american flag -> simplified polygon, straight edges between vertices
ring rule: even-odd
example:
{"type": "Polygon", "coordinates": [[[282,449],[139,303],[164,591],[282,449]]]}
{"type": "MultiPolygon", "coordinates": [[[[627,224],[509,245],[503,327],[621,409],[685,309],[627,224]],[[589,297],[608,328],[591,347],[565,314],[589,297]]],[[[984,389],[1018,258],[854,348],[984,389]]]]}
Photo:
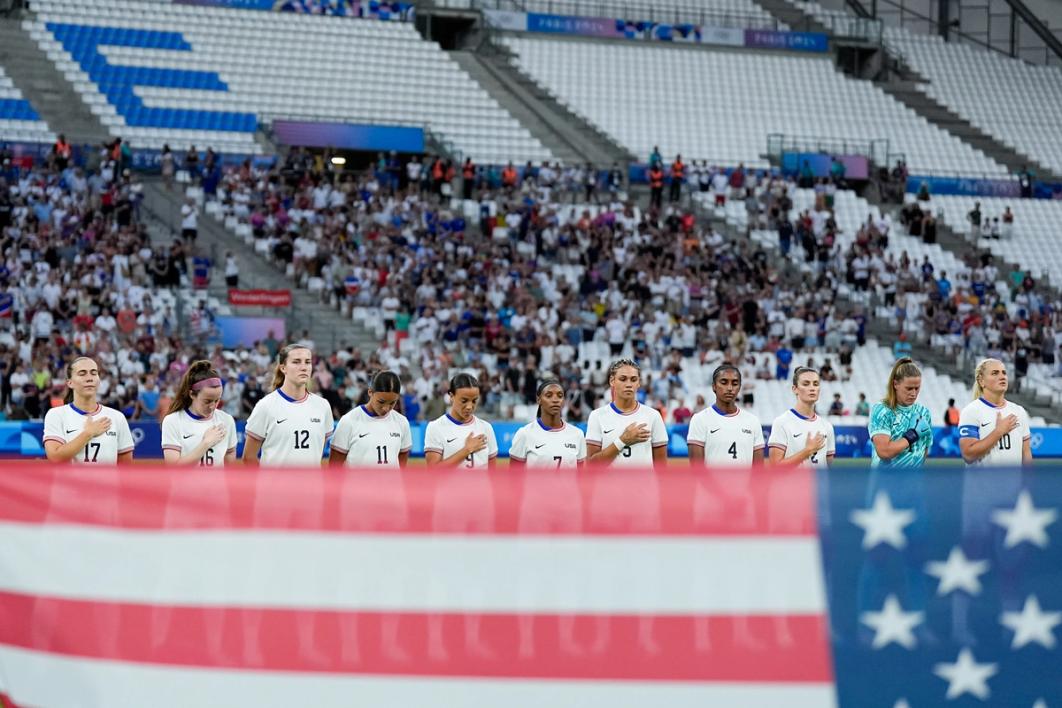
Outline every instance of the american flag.
{"type": "Polygon", "coordinates": [[[1059,691],[1052,629],[1061,568],[1049,535],[1058,498],[1024,480],[984,505],[984,525],[949,507],[963,478],[934,472],[919,490],[873,487],[867,474],[849,469],[817,477],[810,471],[541,471],[217,470],[131,467],[115,470],[16,464],[0,471],[0,695],[18,707],[321,706],[722,706],[728,708],[813,708],[841,706],[1054,705],[1059,691]],[[956,599],[968,589],[965,624],[954,625],[956,599]],[[975,529],[987,529],[986,549],[964,545],[975,529]],[[938,582],[967,588],[938,594],[938,582]],[[961,563],[949,557],[956,544],[966,553],[961,563]]]}
{"type": "Polygon", "coordinates": [[[839,705],[866,708],[920,708],[924,706],[1005,706],[1009,708],[1042,708],[1062,706],[1062,656],[1057,645],[1062,617],[1062,527],[1057,520],[1062,502],[1062,479],[1055,470],[937,469],[920,471],[838,469],[820,477],[823,505],[820,517],[839,705]]]}

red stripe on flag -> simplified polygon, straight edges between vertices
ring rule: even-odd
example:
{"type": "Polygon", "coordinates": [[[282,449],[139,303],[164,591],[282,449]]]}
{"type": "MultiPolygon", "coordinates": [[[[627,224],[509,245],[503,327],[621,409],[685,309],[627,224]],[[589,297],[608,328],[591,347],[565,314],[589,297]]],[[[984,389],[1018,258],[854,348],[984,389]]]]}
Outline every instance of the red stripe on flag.
{"type": "Polygon", "coordinates": [[[0,475],[0,522],[100,525],[129,529],[248,529],[371,533],[553,534],[622,535],[807,536],[816,534],[814,471],[807,469],[704,470],[670,469],[658,471],[593,468],[581,472],[554,470],[498,470],[491,473],[413,469],[389,471],[330,468],[295,470],[231,468],[220,470],[136,466],[113,469],[43,465],[5,465],[0,475]]]}
{"type": "Polygon", "coordinates": [[[163,606],[85,601],[0,593],[0,643],[48,653],[126,662],[237,669],[357,674],[572,679],[823,683],[832,679],[824,616],[815,615],[733,617],[517,614],[487,614],[475,619],[459,614],[355,612],[278,609],[250,610],[228,607],[163,606]]]}

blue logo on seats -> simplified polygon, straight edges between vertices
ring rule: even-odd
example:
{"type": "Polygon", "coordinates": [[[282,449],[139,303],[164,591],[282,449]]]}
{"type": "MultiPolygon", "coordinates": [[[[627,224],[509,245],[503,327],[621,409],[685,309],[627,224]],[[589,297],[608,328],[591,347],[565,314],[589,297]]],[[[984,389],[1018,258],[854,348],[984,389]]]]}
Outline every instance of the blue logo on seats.
{"type": "Polygon", "coordinates": [[[180,33],[129,28],[88,26],[47,22],[47,27],[124,119],[128,126],[219,131],[254,132],[258,124],[253,113],[148,107],[133,90],[135,86],[149,86],[165,88],[228,92],[228,87],[216,72],[161,68],[111,65],[99,49],[103,46],[113,46],[189,52],[193,49],[180,33]]]}

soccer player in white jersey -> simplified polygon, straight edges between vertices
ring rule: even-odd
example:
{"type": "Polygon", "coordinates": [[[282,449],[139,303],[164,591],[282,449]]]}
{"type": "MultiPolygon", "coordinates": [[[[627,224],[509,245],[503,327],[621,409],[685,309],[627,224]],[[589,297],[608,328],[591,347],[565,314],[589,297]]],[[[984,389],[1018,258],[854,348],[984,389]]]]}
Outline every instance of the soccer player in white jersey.
{"type": "Polygon", "coordinates": [[[493,467],[498,451],[495,433],[489,423],[475,416],[475,412],[481,397],[479,382],[473,375],[461,373],[453,377],[449,385],[450,410],[442,416],[428,423],[425,433],[425,460],[427,465],[433,467],[459,467],[472,469],[493,467]]]}
{"type": "Polygon", "coordinates": [[[745,467],[762,465],[764,458],[764,441],[762,425],[753,413],[738,409],[736,401],[742,387],[742,377],[739,369],[731,364],[722,364],[712,372],[712,387],[717,399],[713,405],[695,414],[690,421],[687,438],[690,465],[729,466],[741,466],[745,467]]]}
{"type": "Polygon", "coordinates": [[[586,439],[588,461],[601,464],[651,467],[656,464],[665,464],[667,457],[668,434],[660,414],[657,410],[639,403],[636,396],[640,385],[640,367],[632,360],[620,359],[609,367],[608,380],[612,396],[611,402],[591,412],[588,419],[586,439]]]}
{"type": "Polygon", "coordinates": [[[556,379],[546,379],[539,383],[536,396],[538,407],[536,419],[518,430],[514,436],[510,449],[510,466],[548,467],[556,469],[565,468],[575,468],[586,461],[586,444],[584,435],[580,429],[566,424],[561,415],[565,400],[565,391],[556,379]]]}
{"type": "Polygon", "coordinates": [[[210,361],[200,360],[192,363],[182,378],[169,410],[161,425],[163,454],[166,464],[210,466],[222,466],[235,462],[237,443],[237,434],[235,422],[232,416],[219,408],[223,387],[220,374],[214,370],[210,361]]]}
{"type": "Polygon", "coordinates": [[[768,443],[769,451],[769,464],[779,467],[796,466],[806,464],[818,468],[831,466],[836,450],[834,427],[825,419],[816,415],[815,409],[820,393],[820,378],[817,370],[807,367],[798,367],[794,373],[792,389],[796,397],[796,405],[774,419],[768,443]]]}
{"type": "MultiPolygon", "coordinates": [[[[474,415],[481,397],[481,388],[475,376],[460,372],[449,381],[450,408],[444,415],[428,423],[425,432],[425,459],[427,466],[449,472],[437,486],[433,521],[434,529],[445,532],[465,532],[470,529],[489,530],[494,526],[494,510],[492,490],[489,475],[494,468],[498,447],[492,425],[474,415]],[[467,499],[477,499],[476,505],[469,505],[467,499]]],[[[466,652],[486,657],[493,656],[494,652],[481,638],[481,615],[465,613],[465,633],[466,652]]],[[[428,620],[428,651],[430,657],[440,660],[447,656],[442,631],[442,616],[433,614],[428,620]]],[[[466,585],[459,590],[468,606],[474,606],[483,599],[482,588],[466,585]]],[[[446,589],[435,586],[432,592],[439,592],[439,602],[445,601],[446,589]]]]}
{"type": "Polygon", "coordinates": [[[333,437],[330,450],[330,465],[367,466],[405,467],[412,446],[410,425],[406,417],[394,409],[400,400],[401,382],[398,375],[390,371],[383,371],[376,374],[370,382],[367,402],[355,407],[340,419],[333,437]]]}
{"type": "Polygon", "coordinates": [[[959,442],[962,456],[968,466],[997,466],[1002,465],[1017,466],[1032,463],[1030,422],[1028,412],[1021,406],[1005,399],[1008,388],[1008,374],[1004,363],[995,359],[985,359],[979,363],[975,371],[974,400],[961,409],[959,423],[959,442]]]}
{"type": "Polygon", "coordinates": [[[246,439],[242,458],[244,464],[258,465],[260,452],[262,466],[320,466],[325,445],[333,432],[334,420],[330,404],[321,397],[308,391],[307,387],[312,374],[313,353],[306,344],[295,343],[283,347],[278,353],[271,393],[259,400],[248,419],[245,428],[246,439]]]}
{"type": "Polygon", "coordinates": [[[68,392],[66,405],[51,409],[45,414],[43,441],[47,459],[53,462],[71,462],[83,464],[113,465],[133,462],[134,443],[128,422],[120,411],[101,405],[96,398],[100,379],[98,364],[90,357],[77,357],[66,366],[68,392]]]}

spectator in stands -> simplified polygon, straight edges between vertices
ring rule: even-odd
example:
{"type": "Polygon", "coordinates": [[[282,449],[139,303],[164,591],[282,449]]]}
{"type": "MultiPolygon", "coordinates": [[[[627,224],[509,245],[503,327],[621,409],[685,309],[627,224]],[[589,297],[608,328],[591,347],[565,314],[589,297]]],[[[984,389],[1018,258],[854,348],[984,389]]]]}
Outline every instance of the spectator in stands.
{"type": "Polygon", "coordinates": [[[675,159],[671,165],[670,173],[669,194],[669,203],[676,203],[680,200],[683,186],[686,179],[686,166],[682,159],[681,154],[677,154],[675,159]]]}
{"type": "Polygon", "coordinates": [[[944,413],[943,420],[946,434],[954,427],[959,424],[960,411],[955,404],[955,399],[949,399],[947,407],[944,413]]]}
{"type": "Polygon", "coordinates": [[[1002,222],[1001,233],[1002,238],[1009,240],[1013,239],[1014,229],[1014,216],[1009,206],[1007,206],[1001,217],[1002,222]]]}
{"type": "Polygon", "coordinates": [[[651,210],[660,210],[662,206],[662,195],[665,176],[661,162],[651,162],[648,172],[648,178],[650,189],[650,201],[649,205],[651,210]]]}
{"type": "Polygon", "coordinates": [[[855,415],[860,416],[869,416],[870,408],[865,393],[860,392],[859,395],[859,400],[856,406],[855,415]]]}
{"type": "Polygon", "coordinates": [[[969,224],[969,239],[975,243],[980,239],[981,235],[982,222],[983,216],[980,207],[980,202],[975,202],[974,208],[967,213],[967,220],[969,224]]]}
{"type": "Polygon", "coordinates": [[[197,239],[198,231],[198,210],[194,197],[187,197],[181,208],[181,238],[193,243],[197,239]]]}
{"type": "Polygon", "coordinates": [[[828,415],[833,416],[841,416],[845,413],[841,395],[840,393],[834,393],[833,400],[830,405],[828,411],[828,415]]]}
{"type": "Polygon", "coordinates": [[[893,354],[895,360],[911,356],[912,348],[911,343],[907,340],[907,336],[905,332],[900,332],[896,340],[893,345],[893,354]]]}

